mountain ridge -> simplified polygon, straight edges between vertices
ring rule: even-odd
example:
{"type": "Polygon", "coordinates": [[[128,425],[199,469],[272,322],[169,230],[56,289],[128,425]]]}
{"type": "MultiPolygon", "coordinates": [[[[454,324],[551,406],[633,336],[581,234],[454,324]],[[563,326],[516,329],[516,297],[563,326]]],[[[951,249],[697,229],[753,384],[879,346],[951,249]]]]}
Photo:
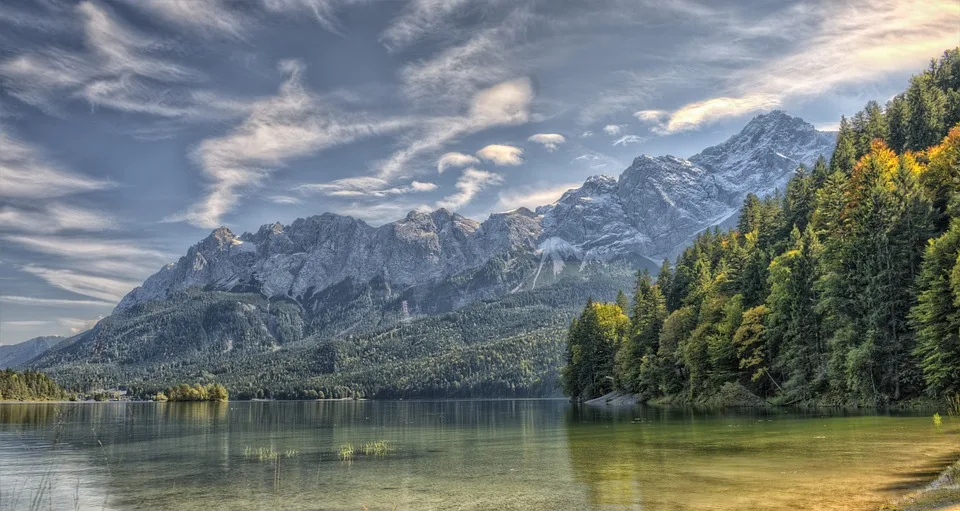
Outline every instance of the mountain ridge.
{"type": "Polygon", "coordinates": [[[740,133],[687,159],[670,156],[639,156],[617,178],[601,175],[589,177],[581,187],[569,190],[553,204],[538,207],[534,213],[526,208],[493,214],[481,223],[442,208],[431,212],[411,211],[405,218],[376,227],[353,217],[329,213],[298,219],[286,227],[278,222],[262,226],[256,233],[235,234],[224,226],[215,230],[177,262],[169,264],[125,296],[117,306],[117,311],[194,286],[220,290],[255,290],[267,296],[285,296],[297,300],[349,278],[365,282],[378,276],[401,288],[442,280],[485,265],[492,257],[520,250],[557,261],[558,239],[573,247],[560,259],[580,259],[580,263],[624,260],[653,265],[677,252],[693,235],[734,215],[747,192],[764,195],[783,185],[796,167],[832,151],[834,136],[779,110],[754,117],[740,133]]]}

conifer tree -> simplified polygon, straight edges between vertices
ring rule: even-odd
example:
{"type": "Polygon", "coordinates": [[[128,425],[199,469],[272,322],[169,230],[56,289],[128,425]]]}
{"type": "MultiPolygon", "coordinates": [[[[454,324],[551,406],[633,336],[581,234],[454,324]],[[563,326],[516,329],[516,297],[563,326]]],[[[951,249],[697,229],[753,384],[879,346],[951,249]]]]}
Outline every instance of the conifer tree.
{"type": "Polygon", "coordinates": [[[834,172],[838,171],[849,175],[856,163],[856,136],[851,125],[845,117],[841,116],[840,126],[837,136],[837,143],[830,162],[830,169],[834,172]]]}
{"type": "Polygon", "coordinates": [[[935,86],[933,76],[929,73],[924,73],[914,77],[907,91],[906,97],[909,107],[910,114],[907,125],[907,138],[905,148],[911,150],[919,151],[936,144],[946,132],[945,117],[947,112],[946,95],[943,90],[935,86]]]}

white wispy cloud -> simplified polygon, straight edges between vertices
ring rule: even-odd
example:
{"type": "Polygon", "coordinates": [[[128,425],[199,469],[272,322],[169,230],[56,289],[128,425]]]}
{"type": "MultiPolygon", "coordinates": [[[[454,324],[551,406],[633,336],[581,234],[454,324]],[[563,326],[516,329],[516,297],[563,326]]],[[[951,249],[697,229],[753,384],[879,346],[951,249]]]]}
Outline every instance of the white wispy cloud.
{"type": "MultiPolygon", "coordinates": [[[[74,7],[73,14],[58,21],[66,25],[76,24],[83,37],[83,45],[64,47],[51,46],[26,47],[10,58],[0,62],[0,81],[13,97],[49,112],[59,112],[63,103],[73,100],[87,101],[92,108],[105,108],[155,117],[193,121],[221,120],[242,115],[245,111],[245,103],[227,98],[222,98],[209,91],[194,89],[195,84],[205,79],[204,74],[166,57],[179,51],[175,45],[166,40],[151,36],[132,27],[101,3],[81,2],[74,7]]],[[[163,9],[161,5],[173,10],[183,6],[166,2],[137,2],[163,9]]],[[[198,5],[209,5],[205,2],[189,2],[198,5]]]]}
{"type": "Polygon", "coordinates": [[[621,133],[621,128],[619,125],[609,124],[603,127],[603,132],[609,136],[619,136],[621,133]]]}
{"type": "Polygon", "coordinates": [[[28,209],[9,206],[0,206],[0,230],[12,230],[39,233],[52,233],[64,231],[100,231],[117,229],[120,225],[114,218],[101,212],[85,209],[64,204],[52,204],[36,209],[28,209]]]}
{"type": "Polygon", "coordinates": [[[460,107],[479,91],[522,73],[521,67],[509,57],[512,46],[521,40],[526,31],[531,14],[523,5],[513,9],[500,23],[480,28],[475,27],[469,32],[470,37],[446,48],[427,59],[409,62],[401,68],[400,75],[403,95],[414,103],[421,104],[460,107]]]}
{"type": "Polygon", "coordinates": [[[290,15],[300,15],[305,12],[312,15],[319,24],[328,31],[335,33],[340,33],[339,22],[337,16],[337,11],[345,6],[364,3],[369,0],[262,0],[264,6],[268,11],[290,15]]]}
{"type": "Polygon", "coordinates": [[[197,35],[204,36],[210,34],[224,34],[238,38],[244,38],[246,31],[250,30],[253,20],[233,5],[223,0],[206,0],[202,1],[188,0],[174,0],[152,1],[126,0],[129,5],[146,11],[164,21],[180,26],[193,29],[197,35]]]}
{"type": "Polygon", "coordinates": [[[10,295],[0,295],[0,303],[36,306],[67,307],[100,307],[111,306],[115,302],[109,301],[89,300],[79,299],[81,300],[65,299],[41,298],[24,296],[10,295]]]}
{"type": "Polygon", "coordinates": [[[209,228],[220,226],[223,215],[235,207],[243,191],[258,186],[289,159],[311,155],[334,146],[348,143],[362,138],[396,131],[414,124],[411,119],[403,118],[376,119],[361,115],[338,112],[336,106],[309,92],[301,84],[302,65],[295,61],[283,61],[279,68],[288,75],[276,96],[260,100],[253,105],[249,116],[227,135],[205,140],[193,151],[192,158],[210,181],[206,197],[181,214],[167,219],[173,221],[186,221],[197,226],[209,228]]]}
{"type": "Polygon", "coordinates": [[[0,128],[0,193],[0,197],[24,199],[44,199],[110,188],[115,185],[107,181],[95,179],[63,169],[51,160],[36,146],[14,138],[0,128]]]}
{"type": "Polygon", "coordinates": [[[475,165],[480,163],[479,159],[472,155],[456,152],[448,152],[440,157],[437,162],[437,170],[441,175],[447,168],[458,168],[470,165],[475,165]]]}
{"type": "Polygon", "coordinates": [[[627,134],[614,141],[612,145],[615,146],[625,146],[631,144],[645,142],[646,138],[631,134],[627,134]]]}
{"type": "Polygon", "coordinates": [[[475,0],[414,0],[407,3],[400,15],[393,20],[381,36],[380,40],[390,51],[397,51],[425,37],[450,28],[449,18],[463,14],[465,8],[475,0]]]}
{"type": "Polygon", "coordinates": [[[565,143],[566,139],[563,135],[557,134],[536,134],[528,138],[528,141],[540,144],[544,146],[546,150],[551,152],[556,150],[558,146],[565,143]]]}
{"type": "Polygon", "coordinates": [[[75,238],[57,235],[47,235],[18,234],[2,236],[5,243],[18,245],[28,250],[48,257],[18,267],[21,271],[39,278],[54,287],[107,302],[115,302],[136,286],[159,266],[173,258],[169,254],[143,246],[142,242],[127,240],[110,240],[75,238]]]}
{"type": "Polygon", "coordinates": [[[463,172],[455,185],[457,192],[446,197],[437,202],[436,206],[439,208],[444,208],[456,211],[468,204],[483,190],[490,186],[499,184],[503,182],[503,178],[497,174],[473,168],[467,168],[463,172]]]}
{"type": "Polygon", "coordinates": [[[117,302],[128,292],[139,284],[139,280],[127,280],[83,273],[66,269],[55,269],[32,265],[22,266],[22,270],[38,277],[55,287],[78,294],[109,302],[117,302]]]}
{"type": "Polygon", "coordinates": [[[143,260],[169,260],[169,255],[163,252],[143,247],[139,244],[131,241],[106,241],[86,239],[70,239],[58,236],[20,235],[8,235],[3,238],[10,242],[19,244],[38,252],[51,255],[87,259],[136,258],[143,260]]]}
{"type": "Polygon", "coordinates": [[[486,145],[475,154],[481,159],[493,163],[499,166],[504,166],[508,165],[513,166],[519,165],[523,163],[523,149],[518,147],[508,145],[496,144],[486,145]]]}
{"type": "Polygon", "coordinates": [[[300,204],[300,199],[291,196],[283,195],[274,195],[267,197],[267,200],[275,204],[290,205],[300,204]]]}
{"type": "Polygon", "coordinates": [[[588,152],[575,157],[571,162],[571,164],[577,164],[586,163],[591,170],[596,171],[609,168],[623,168],[625,165],[618,160],[604,154],[593,152],[588,152]]]}
{"type": "Polygon", "coordinates": [[[298,185],[297,190],[308,193],[314,192],[336,197],[358,197],[379,198],[414,193],[431,191],[436,189],[437,185],[433,183],[414,181],[406,185],[396,186],[391,186],[388,181],[374,177],[358,177],[354,178],[346,178],[332,181],[328,183],[298,185]]]}

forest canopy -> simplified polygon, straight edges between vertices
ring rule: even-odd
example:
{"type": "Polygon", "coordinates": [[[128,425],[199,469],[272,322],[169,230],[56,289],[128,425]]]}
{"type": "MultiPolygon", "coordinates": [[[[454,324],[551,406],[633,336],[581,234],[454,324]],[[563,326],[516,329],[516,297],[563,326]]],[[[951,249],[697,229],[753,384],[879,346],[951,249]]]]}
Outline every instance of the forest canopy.
{"type": "Polygon", "coordinates": [[[61,400],[67,397],[66,392],[53,380],[41,372],[30,371],[18,372],[11,369],[0,371],[0,401],[28,401],[51,400],[61,400]]]}

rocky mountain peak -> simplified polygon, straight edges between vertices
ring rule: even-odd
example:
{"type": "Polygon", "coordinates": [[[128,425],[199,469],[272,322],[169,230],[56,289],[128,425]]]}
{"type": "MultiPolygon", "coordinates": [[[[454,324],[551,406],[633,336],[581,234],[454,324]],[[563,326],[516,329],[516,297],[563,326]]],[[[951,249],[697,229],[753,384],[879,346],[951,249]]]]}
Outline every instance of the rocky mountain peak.
{"type": "Polygon", "coordinates": [[[235,244],[240,241],[229,228],[222,226],[214,230],[196,246],[202,252],[206,252],[212,250],[219,250],[235,244]]]}

